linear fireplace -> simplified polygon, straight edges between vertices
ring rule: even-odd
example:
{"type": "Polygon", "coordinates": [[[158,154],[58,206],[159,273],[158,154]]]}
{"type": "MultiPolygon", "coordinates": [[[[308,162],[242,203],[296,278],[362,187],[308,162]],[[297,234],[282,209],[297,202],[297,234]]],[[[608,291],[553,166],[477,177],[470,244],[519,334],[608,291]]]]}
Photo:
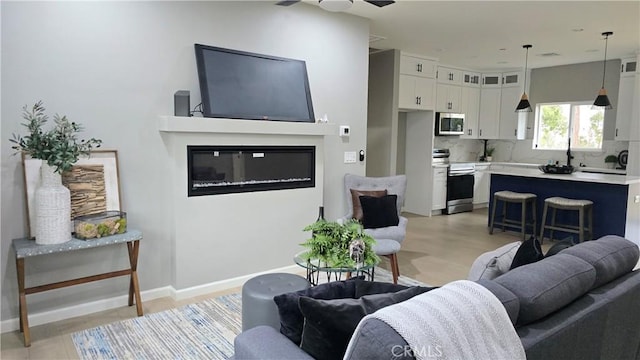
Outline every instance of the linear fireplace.
{"type": "Polygon", "coordinates": [[[187,148],[188,164],[188,196],[194,196],[287,189],[315,187],[315,146],[188,146],[187,148]]]}

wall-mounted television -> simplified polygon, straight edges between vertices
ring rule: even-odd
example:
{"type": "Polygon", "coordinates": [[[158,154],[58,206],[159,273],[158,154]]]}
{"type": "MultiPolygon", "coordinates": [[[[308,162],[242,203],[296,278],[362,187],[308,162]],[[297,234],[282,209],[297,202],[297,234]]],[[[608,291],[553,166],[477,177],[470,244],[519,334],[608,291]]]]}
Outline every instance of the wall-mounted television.
{"type": "Polygon", "coordinates": [[[204,45],[195,44],[195,52],[202,100],[203,116],[221,118],[271,120],[305,122],[315,122],[306,66],[304,61],[204,45]]]}

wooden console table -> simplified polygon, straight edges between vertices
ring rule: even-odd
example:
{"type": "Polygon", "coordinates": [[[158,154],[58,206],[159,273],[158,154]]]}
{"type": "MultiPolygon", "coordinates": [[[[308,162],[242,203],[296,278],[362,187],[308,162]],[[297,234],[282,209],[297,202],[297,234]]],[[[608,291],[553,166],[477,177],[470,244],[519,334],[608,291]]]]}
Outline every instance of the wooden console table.
{"type": "Polygon", "coordinates": [[[19,294],[20,331],[23,332],[25,347],[31,346],[31,342],[28,321],[28,315],[26,301],[26,295],[32,294],[65,287],[121,276],[130,275],[129,296],[128,305],[132,306],[134,302],[134,295],[138,316],[142,316],[143,312],[137,274],[137,263],[139,248],[139,241],[143,238],[140,230],[129,230],[125,233],[96,239],[84,240],[73,238],[69,241],[61,244],[51,245],[37,245],[34,240],[25,239],[14,239],[12,245],[15,251],[19,294]],[[127,244],[130,268],[122,270],[105,273],[64,281],[25,288],[25,279],[24,262],[25,258],[49,255],[47,254],[63,253],[78,250],[120,244],[127,244]]]}

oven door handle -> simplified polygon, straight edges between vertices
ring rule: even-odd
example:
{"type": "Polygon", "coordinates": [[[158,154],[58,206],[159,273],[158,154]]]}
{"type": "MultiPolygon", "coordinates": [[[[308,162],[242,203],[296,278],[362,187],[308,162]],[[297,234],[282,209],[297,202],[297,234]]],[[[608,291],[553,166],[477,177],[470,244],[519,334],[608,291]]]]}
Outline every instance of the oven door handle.
{"type": "Polygon", "coordinates": [[[449,172],[449,176],[458,176],[469,175],[473,175],[475,172],[475,170],[463,170],[461,171],[451,171],[449,172]]]}

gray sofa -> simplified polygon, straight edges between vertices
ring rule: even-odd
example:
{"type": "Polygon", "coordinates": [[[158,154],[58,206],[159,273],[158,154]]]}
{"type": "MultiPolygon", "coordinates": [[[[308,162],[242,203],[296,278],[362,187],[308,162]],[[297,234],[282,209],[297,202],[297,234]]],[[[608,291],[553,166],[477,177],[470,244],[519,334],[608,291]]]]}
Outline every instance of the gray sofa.
{"type": "MultiPolygon", "coordinates": [[[[491,291],[503,304],[521,340],[528,359],[640,359],[640,270],[632,271],[638,261],[639,253],[636,244],[617,236],[606,236],[597,240],[579,244],[537,262],[516,268],[492,280],[477,281],[491,291]]],[[[310,359],[312,358],[272,327],[260,326],[247,330],[235,338],[235,359],[310,359]]],[[[397,349],[407,344],[389,325],[378,320],[370,319],[365,321],[358,332],[353,335],[355,347],[351,359],[412,359],[411,353],[398,353],[397,349]]]]}

